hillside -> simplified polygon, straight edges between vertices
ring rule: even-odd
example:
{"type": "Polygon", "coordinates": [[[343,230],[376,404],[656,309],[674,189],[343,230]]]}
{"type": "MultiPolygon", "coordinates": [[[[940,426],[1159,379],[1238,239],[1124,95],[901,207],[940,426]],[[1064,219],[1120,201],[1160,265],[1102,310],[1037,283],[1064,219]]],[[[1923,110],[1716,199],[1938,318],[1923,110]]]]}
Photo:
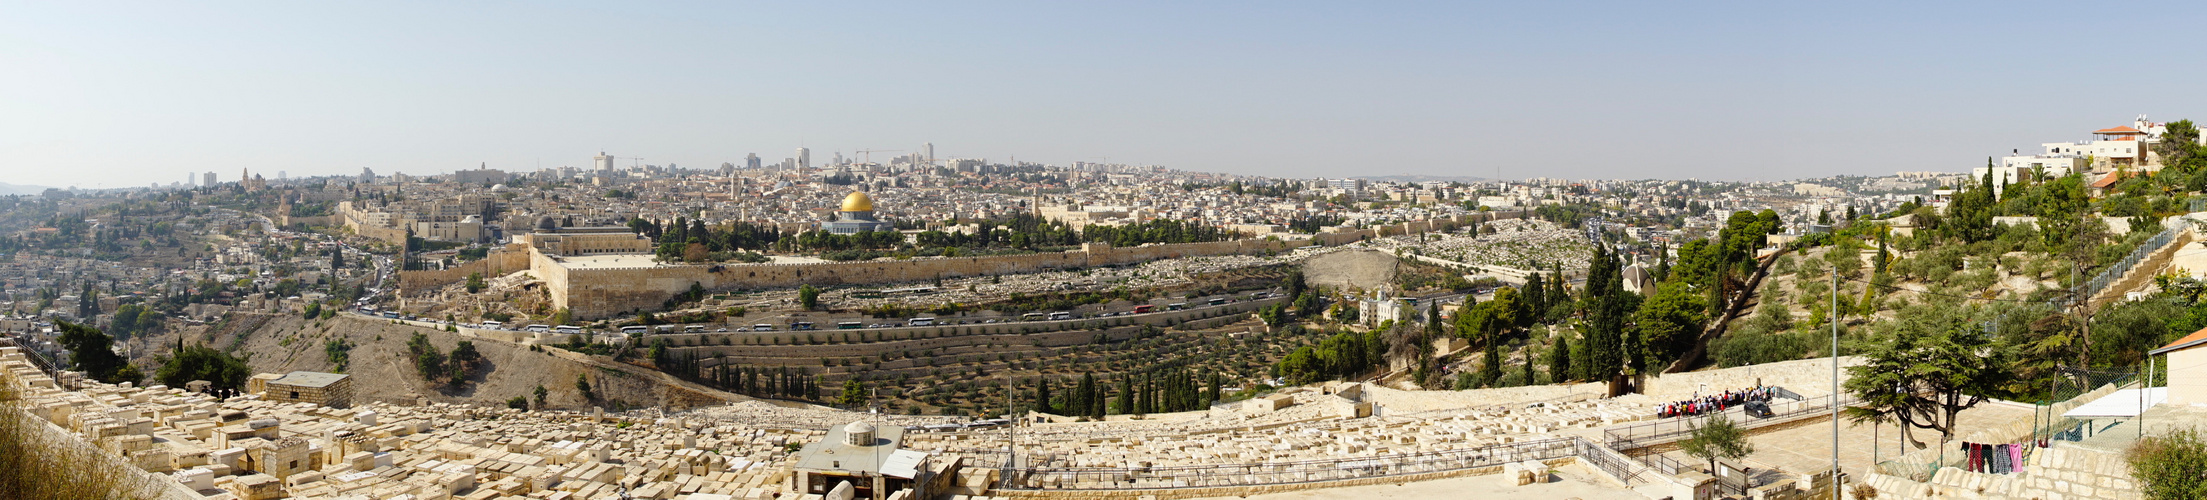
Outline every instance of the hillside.
{"type": "Polygon", "coordinates": [[[549,390],[548,405],[555,409],[571,409],[661,406],[680,408],[748,398],[691,387],[678,387],[663,382],[661,375],[644,368],[618,365],[592,365],[517,345],[472,338],[483,359],[481,371],[466,384],[455,387],[433,386],[416,373],[405,343],[415,332],[425,333],[434,347],[447,353],[462,339],[457,334],[342,315],[328,320],[305,320],[293,315],[234,315],[226,322],[212,325],[212,334],[186,334],[206,339],[207,344],[249,356],[248,365],[256,372],[337,371],[326,350],[329,340],[340,340],[351,345],[343,371],[355,376],[355,402],[378,401],[410,404],[420,399],[435,402],[499,405],[512,396],[528,396],[538,384],[549,390]],[[576,377],[587,373],[599,401],[585,401],[575,386],[576,377]]]}

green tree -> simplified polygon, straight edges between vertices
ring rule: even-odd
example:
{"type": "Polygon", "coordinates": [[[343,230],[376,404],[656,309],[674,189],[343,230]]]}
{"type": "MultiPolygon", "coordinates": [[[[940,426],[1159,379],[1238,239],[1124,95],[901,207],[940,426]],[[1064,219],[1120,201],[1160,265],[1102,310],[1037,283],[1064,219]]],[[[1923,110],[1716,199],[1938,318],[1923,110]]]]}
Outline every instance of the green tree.
{"type": "Polygon", "coordinates": [[[548,395],[548,390],[540,384],[535,386],[532,392],[534,397],[535,406],[538,410],[546,407],[548,395]]]}
{"type": "Polygon", "coordinates": [[[838,400],[838,404],[847,407],[854,407],[866,402],[865,389],[863,384],[855,378],[846,380],[842,388],[841,394],[838,400]]]}
{"type": "Polygon", "coordinates": [[[2154,145],[2155,153],[2159,155],[2161,164],[2176,167],[2179,173],[2195,170],[2193,160],[2198,156],[2200,132],[2191,120],[2185,119],[2166,124],[2160,142],[2154,145]]]}
{"type": "Polygon", "coordinates": [[[480,292],[486,286],[481,272],[472,272],[467,277],[464,285],[466,292],[471,294],[480,292]]]}
{"type": "Polygon", "coordinates": [[[1572,357],[1569,336],[1559,333],[1554,336],[1555,342],[1549,353],[1549,373],[1552,383],[1561,383],[1572,379],[1571,361],[1572,357]]]}
{"type": "Polygon", "coordinates": [[[2198,499],[2207,497],[2207,442],[2196,429],[2181,429],[2159,436],[2148,436],[2137,441],[2126,451],[2125,459],[2132,470],[2132,475],[2140,484],[2139,489],[2144,498],[2158,500],[2198,499]]]}
{"type": "Polygon", "coordinates": [[[577,390],[583,397],[586,401],[594,399],[592,387],[585,374],[578,374],[576,378],[575,386],[577,390]]]}
{"type": "Polygon", "coordinates": [[[1851,421],[1901,424],[1903,436],[1913,443],[1922,443],[1911,435],[1914,428],[1939,431],[1942,444],[1954,436],[1957,414],[1995,396],[2014,376],[2008,369],[2008,349],[1993,336],[1985,333],[1960,305],[1924,305],[1912,307],[1890,326],[1892,331],[1862,345],[1864,364],[1848,368],[1852,376],[1844,386],[1862,402],[1843,411],[1851,421]]]}
{"type": "Polygon", "coordinates": [[[1118,413],[1125,414],[1134,413],[1134,399],[1133,401],[1134,389],[1133,378],[1131,374],[1122,374],[1120,377],[1120,385],[1115,404],[1115,408],[1118,413]]]}
{"type": "Polygon", "coordinates": [[[209,381],[216,389],[239,389],[252,373],[244,361],[224,352],[201,345],[192,345],[180,348],[171,353],[156,372],[155,379],[171,387],[185,387],[187,383],[199,380],[209,381]]]}
{"type": "Polygon", "coordinates": [[[128,361],[114,351],[112,337],[95,328],[86,325],[57,320],[55,324],[60,331],[59,343],[71,353],[71,361],[77,369],[93,379],[108,383],[132,382],[143,378],[141,374],[134,378],[130,376],[138,370],[129,366],[128,361]]]}
{"type": "Polygon", "coordinates": [[[805,310],[813,310],[817,308],[818,304],[818,298],[820,291],[809,284],[805,284],[800,287],[799,292],[799,299],[800,303],[805,310]]]}
{"type": "Polygon", "coordinates": [[[1686,282],[1670,281],[1659,286],[1655,295],[1646,302],[1636,315],[1635,327],[1639,330],[1645,357],[1655,363],[1667,363],[1691,347],[1707,320],[1706,313],[1709,307],[1703,294],[1695,292],[1686,282]]]}
{"type": "Polygon", "coordinates": [[[1718,459],[1737,460],[1751,455],[1754,451],[1753,445],[1749,443],[1744,430],[1732,423],[1722,412],[1713,415],[1700,425],[1694,427],[1688,439],[1679,442],[1680,449],[1688,455],[1708,462],[1711,471],[1716,469],[1715,463],[1718,459]]]}
{"type": "Polygon", "coordinates": [[[526,410],[529,409],[529,405],[528,398],[524,396],[514,396],[506,401],[506,406],[512,409],[526,410]]]}
{"type": "Polygon", "coordinates": [[[1479,377],[1482,384],[1490,387],[1497,386],[1502,376],[1501,359],[1497,342],[1490,342],[1485,346],[1483,360],[1479,372],[1479,377]]]}

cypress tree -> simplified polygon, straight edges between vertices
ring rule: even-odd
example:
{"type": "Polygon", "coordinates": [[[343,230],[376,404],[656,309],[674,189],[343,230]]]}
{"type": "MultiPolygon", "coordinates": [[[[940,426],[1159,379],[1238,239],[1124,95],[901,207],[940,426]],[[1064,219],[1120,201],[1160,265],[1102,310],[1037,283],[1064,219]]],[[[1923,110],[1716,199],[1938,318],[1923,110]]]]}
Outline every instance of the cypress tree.
{"type": "Polygon", "coordinates": [[[1077,382],[1072,403],[1071,413],[1080,416],[1087,416],[1093,413],[1091,406],[1095,399],[1095,381],[1092,373],[1084,373],[1081,379],[1077,382]]]}
{"type": "Polygon", "coordinates": [[[1208,393],[1206,399],[1205,405],[1216,403],[1222,399],[1221,392],[1221,382],[1219,374],[1216,371],[1208,373],[1207,379],[1207,387],[1208,393]]]}
{"type": "Polygon", "coordinates": [[[1044,413],[1057,414],[1057,410],[1052,403],[1049,386],[1049,382],[1047,377],[1038,377],[1037,392],[1035,406],[1037,410],[1044,413]]]}
{"type": "Polygon", "coordinates": [[[1120,374],[1120,386],[1115,403],[1119,414],[1131,413],[1133,409],[1135,388],[1133,379],[1131,374],[1120,374]]]}
{"type": "Polygon", "coordinates": [[[1498,386],[1501,376],[1501,372],[1498,342],[1488,342],[1485,348],[1483,362],[1479,372],[1479,376],[1484,384],[1491,387],[1498,386]]]}
{"type": "Polygon", "coordinates": [[[1573,379],[1571,368],[1571,352],[1568,336],[1559,332],[1555,337],[1556,341],[1549,355],[1549,374],[1553,383],[1560,383],[1573,379]]]}

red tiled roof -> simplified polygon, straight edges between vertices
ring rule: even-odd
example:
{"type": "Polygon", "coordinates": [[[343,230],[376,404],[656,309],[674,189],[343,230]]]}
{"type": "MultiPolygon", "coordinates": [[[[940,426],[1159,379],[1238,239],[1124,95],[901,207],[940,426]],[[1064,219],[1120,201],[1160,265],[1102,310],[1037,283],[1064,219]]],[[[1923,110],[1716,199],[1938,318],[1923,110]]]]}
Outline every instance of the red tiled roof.
{"type": "Polygon", "coordinates": [[[2142,134],[2143,132],[2128,126],[2118,126],[2118,127],[2103,129],[2094,131],[2095,134],[2142,134]]]}
{"type": "Polygon", "coordinates": [[[2192,344],[2196,344],[2207,340],[2207,329],[2202,329],[2168,344],[2158,349],[2153,350],[2151,354],[2158,354],[2169,351],[2192,344]]]}
{"type": "Polygon", "coordinates": [[[2119,172],[2111,172],[2092,183],[2090,187],[2097,188],[2107,188],[2122,180],[2123,176],[2119,175],[2119,172]]]}

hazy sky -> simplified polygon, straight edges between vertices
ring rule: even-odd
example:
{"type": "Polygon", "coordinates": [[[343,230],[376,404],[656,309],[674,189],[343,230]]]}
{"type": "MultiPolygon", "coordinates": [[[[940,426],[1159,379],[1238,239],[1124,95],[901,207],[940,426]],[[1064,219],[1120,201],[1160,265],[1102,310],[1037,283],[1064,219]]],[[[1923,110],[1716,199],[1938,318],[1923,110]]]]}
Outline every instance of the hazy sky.
{"type": "Polygon", "coordinates": [[[2201,117],[2200,4],[1861,3],[1857,2],[1617,3],[1111,2],[687,4],[494,2],[10,2],[0,7],[0,182],[85,187],[165,184],[210,169],[228,181],[243,167],[267,174],[433,173],[488,165],[513,170],[586,165],[597,152],[705,168],[755,152],[772,163],[810,145],[816,161],[866,148],[909,150],[933,141],[939,157],[1158,164],[1181,169],[1295,177],[1410,174],[1523,177],[1769,179],[1918,170],[1964,170],[2012,149],[2071,139],[2148,114],[2155,120],[2201,117]]]}

